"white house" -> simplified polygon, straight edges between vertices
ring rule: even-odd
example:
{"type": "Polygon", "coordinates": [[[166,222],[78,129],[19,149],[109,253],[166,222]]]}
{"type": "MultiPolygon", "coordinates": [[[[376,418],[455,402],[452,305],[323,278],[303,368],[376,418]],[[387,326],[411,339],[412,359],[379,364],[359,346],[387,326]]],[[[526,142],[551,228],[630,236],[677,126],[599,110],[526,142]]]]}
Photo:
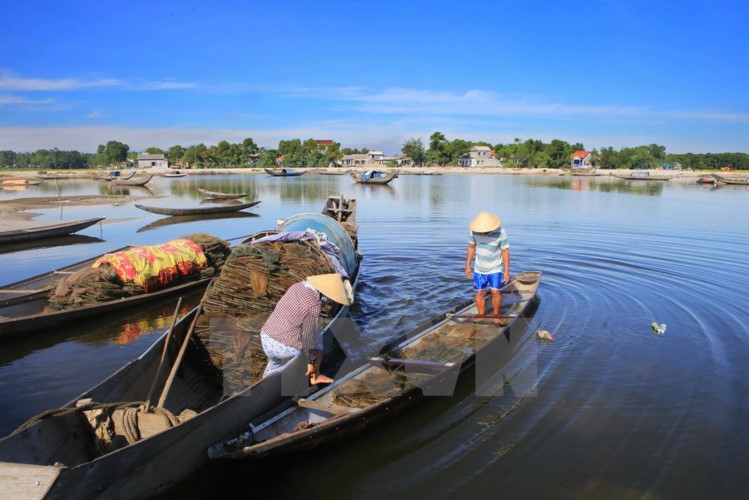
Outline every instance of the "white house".
{"type": "Polygon", "coordinates": [[[164,154],[159,154],[139,153],[137,158],[138,164],[138,168],[148,168],[152,167],[163,168],[168,168],[168,162],[165,158],[164,154]]]}
{"type": "Polygon", "coordinates": [[[586,151],[582,150],[573,153],[571,157],[571,168],[590,168],[591,164],[590,165],[591,153],[586,151]]]}
{"type": "Polygon", "coordinates": [[[459,162],[459,166],[466,167],[497,167],[501,166],[499,161],[495,158],[494,153],[488,146],[478,145],[473,145],[470,151],[462,156],[459,162]]]}

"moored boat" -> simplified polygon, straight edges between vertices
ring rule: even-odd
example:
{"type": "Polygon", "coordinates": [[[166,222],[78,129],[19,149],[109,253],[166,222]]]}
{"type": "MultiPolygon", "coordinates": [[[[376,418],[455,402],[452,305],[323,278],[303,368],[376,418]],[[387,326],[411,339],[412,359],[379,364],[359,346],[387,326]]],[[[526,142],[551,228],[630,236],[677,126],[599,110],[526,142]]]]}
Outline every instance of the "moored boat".
{"type": "Polygon", "coordinates": [[[611,173],[612,176],[617,178],[629,180],[659,181],[667,181],[671,179],[676,177],[676,175],[670,174],[652,174],[652,172],[648,170],[636,170],[638,171],[633,171],[628,174],[621,174],[611,173]]]}
{"type": "Polygon", "coordinates": [[[282,177],[286,177],[299,176],[304,174],[307,170],[297,170],[289,168],[271,169],[266,168],[263,170],[271,176],[282,177]]]}
{"type": "Polygon", "coordinates": [[[66,307],[55,310],[51,305],[51,298],[55,288],[61,280],[90,268],[106,255],[119,254],[139,247],[126,247],[49,272],[0,287],[0,339],[6,339],[33,332],[69,324],[75,321],[89,319],[99,315],[108,314],[181,295],[206,288],[212,276],[201,277],[197,272],[165,285],[160,289],[130,295],[124,294],[111,300],[83,303],[76,307],[66,307]]]}
{"type": "Polygon", "coordinates": [[[699,177],[696,182],[699,184],[706,184],[711,185],[716,183],[716,179],[715,179],[711,177],[699,177]]]}
{"type": "Polygon", "coordinates": [[[749,185],[749,177],[727,177],[716,174],[710,174],[716,181],[724,184],[739,185],[749,185]]]}
{"type": "MultiPolygon", "coordinates": [[[[110,498],[138,498],[160,493],[208,462],[206,450],[209,445],[231,435],[249,418],[256,418],[295,394],[306,394],[317,387],[307,388],[306,359],[299,357],[287,364],[283,372],[272,375],[236,392],[227,391],[227,386],[206,375],[206,368],[200,344],[192,334],[206,305],[207,292],[203,303],[179,320],[142,355],[102,382],[61,408],[44,413],[34,418],[0,441],[0,489],[13,492],[19,498],[75,498],[100,496],[110,498]]],[[[336,242],[336,253],[355,289],[360,257],[352,241],[339,223],[323,214],[299,214],[280,222],[277,231],[298,231],[300,227],[313,227],[327,235],[328,241],[336,242]]],[[[345,321],[349,306],[336,306],[324,329],[327,338],[339,322],[345,321]]],[[[248,243],[277,232],[269,231],[252,236],[248,243]]],[[[237,340],[245,339],[242,331],[235,331],[237,340]]],[[[213,320],[203,323],[213,329],[213,320]]]]}
{"type": "Polygon", "coordinates": [[[398,171],[388,172],[366,171],[364,172],[350,172],[351,177],[358,183],[365,184],[385,185],[389,183],[398,176],[398,171]]]}
{"type": "Polygon", "coordinates": [[[253,207],[259,204],[262,200],[257,200],[252,202],[231,204],[219,204],[211,206],[201,207],[175,208],[148,206],[139,204],[135,204],[136,207],[145,211],[161,215],[175,216],[188,215],[196,215],[215,214],[229,212],[234,212],[253,207]]]}
{"type": "Polygon", "coordinates": [[[152,179],[152,175],[149,174],[144,176],[132,176],[124,178],[120,177],[112,178],[111,183],[117,186],[143,186],[148,183],[152,179]]]}
{"type": "Polygon", "coordinates": [[[185,172],[181,172],[180,170],[174,170],[174,171],[163,174],[164,177],[183,177],[187,175],[185,172]]]}
{"type": "Polygon", "coordinates": [[[15,224],[9,221],[5,223],[6,229],[0,232],[0,244],[39,239],[68,235],[85,229],[106,218],[104,217],[95,217],[97,218],[64,221],[54,223],[46,221],[24,221],[15,224]]]}
{"type": "Polygon", "coordinates": [[[429,396],[450,396],[460,374],[471,368],[475,369],[477,388],[504,367],[496,366],[499,359],[509,360],[527,337],[527,323],[523,320],[535,311],[537,290],[540,282],[541,272],[522,272],[504,288],[506,304],[500,317],[478,317],[472,301],[432,319],[384,347],[376,357],[313,395],[287,401],[260,419],[248,419],[243,432],[213,445],[208,452],[213,459],[236,459],[255,458],[310,449],[328,442],[345,439],[383,420],[394,417],[407,407],[429,396]]]}

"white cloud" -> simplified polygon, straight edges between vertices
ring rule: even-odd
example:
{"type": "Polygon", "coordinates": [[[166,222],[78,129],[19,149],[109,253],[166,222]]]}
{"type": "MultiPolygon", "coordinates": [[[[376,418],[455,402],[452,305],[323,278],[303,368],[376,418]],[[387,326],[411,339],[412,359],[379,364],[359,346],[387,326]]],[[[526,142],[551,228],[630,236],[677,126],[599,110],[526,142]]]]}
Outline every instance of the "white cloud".
{"type": "Polygon", "coordinates": [[[1,72],[0,77],[0,90],[22,92],[44,91],[48,92],[57,91],[69,91],[99,88],[119,88],[127,90],[178,90],[198,87],[197,83],[172,80],[154,81],[144,80],[128,81],[112,78],[89,79],[73,77],[56,79],[29,78],[18,76],[9,72],[1,72]]]}
{"type": "Polygon", "coordinates": [[[0,106],[9,105],[16,105],[39,104],[48,104],[54,102],[53,100],[49,99],[37,100],[27,99],[22,97],[11,95],[0,95],[0,106]]]}

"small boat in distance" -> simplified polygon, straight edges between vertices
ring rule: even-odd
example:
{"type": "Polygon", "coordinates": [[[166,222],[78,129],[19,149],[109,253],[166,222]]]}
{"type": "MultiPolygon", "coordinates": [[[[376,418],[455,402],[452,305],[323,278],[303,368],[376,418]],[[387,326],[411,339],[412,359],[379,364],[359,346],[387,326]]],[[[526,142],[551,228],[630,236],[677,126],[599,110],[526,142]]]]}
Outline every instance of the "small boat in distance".
{"type": "Polygon", "coordinates": [[[265,172],[272,176],[283,177],[299,176],[304,174],[307,170],[295,170],[290,168],[272,169],[264,168],[265,172]]]}
{"type": "Polygon", "coordinates": [[[38,221],[20,221],[16,223],[12,221],[4,221],[5,230],[0,231],[0,244],[6,243],[68,235],[84,229],[106,218],[104,217],[97,217],[89,219],[64,221],[60,222],[38,221]]]}
{"type": "Polygon", "coordinates": [[[731,177],[733,178],[723,176],[716,174],[710,174],[716,181],[724,184],[739,185],[749,185],[749,177],[731,177]]]}
{"type": "Polygon", "coordinates": [[[629,180],[659,181],[667,181],[677,176],[672,174],[670,175],[657,174],[653,175],[651,171],[647,170],[637,170],[627,174],[618,174],[612,173],[611,175],[617,178],[629,180]]]}
{"type": "Polygon", "coordinates": [[[183,177],[187,175],[185,172],[181,172],[180,170],[174,170],[174,171],[163,174],[164,177],[183,177]]]}
{"type": "Polygon", "coordinates": [[[112,178],[111,183],[118,186],[143,186],[149,182],[153,176],[149,174],[145,176],[132,176],[125,178],[120,177],[112,178]]]}
{"type": "Polygon", "coordinates": [[[198,188],[198,192],[205,195],[208,199],[235,199],[245,197],[249,193],[227,193],[210,191],[202,188],[198,188]]]}
{"type": "Polygon", "coordinates": [[[699,184],[713,185],[717,182],[715,178],[709,177],[699,177],[696,182],[699,184]]]}
{"type": "Polygon", "coordinates": [[[214,214],[226,212],[233,212],[243,210],[258,205],[261,201],[257,200],[246,203],[224,204],[202,207],[174,208],[148,206],[139,204],[135,204],[136,207],[142,210],[161,215],[175,216],[184,215],[193,215],[214,214]]]}
{"type": "Polygon", "coordinates": [[[350,172],[351,177],[358,183],[367,184],[386,185],[398,176],[398,171],[389,172],[369,171],[365,171],[363,172],[350,172]]]}

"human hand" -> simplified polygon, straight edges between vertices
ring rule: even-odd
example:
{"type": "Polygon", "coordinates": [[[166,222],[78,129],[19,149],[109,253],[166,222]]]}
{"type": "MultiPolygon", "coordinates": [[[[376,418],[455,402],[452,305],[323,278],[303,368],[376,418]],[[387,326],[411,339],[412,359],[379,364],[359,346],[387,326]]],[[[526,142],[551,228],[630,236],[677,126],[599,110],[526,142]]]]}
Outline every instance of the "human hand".
{"type": "Polygon", "coordinates": [[[465,276],[470,279],[472,274],[472,272],[470,266],[466,266],[465,271],[465,276]]]}

